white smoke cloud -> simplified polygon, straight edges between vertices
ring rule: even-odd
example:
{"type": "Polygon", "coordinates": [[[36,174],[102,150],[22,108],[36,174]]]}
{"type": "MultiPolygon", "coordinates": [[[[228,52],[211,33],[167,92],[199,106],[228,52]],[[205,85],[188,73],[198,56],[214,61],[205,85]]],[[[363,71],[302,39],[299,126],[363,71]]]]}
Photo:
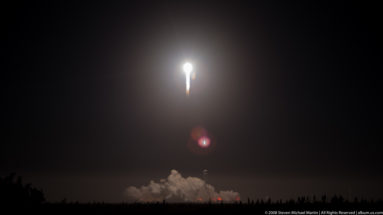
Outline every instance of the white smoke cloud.
{"type": "Polygon", "coordinates": [[[199,178],[195,177],[190,177],[184,178],[179,172],[175,170],[171,170],[171,172],[167,179],[162,179],[158,182],[150,181],[148,185],[139,188],[132,186],[128,187],[125,191],[129,201],[146,202],[159,202],[164,200],[171,201],[200,202],[206,202],[210,201],[213,202],[234,202],[240,200],[240,193],[229,190],[231,191],[223,191],[217,192],[213,186],[207,183],[203,180],[199,178]]]}

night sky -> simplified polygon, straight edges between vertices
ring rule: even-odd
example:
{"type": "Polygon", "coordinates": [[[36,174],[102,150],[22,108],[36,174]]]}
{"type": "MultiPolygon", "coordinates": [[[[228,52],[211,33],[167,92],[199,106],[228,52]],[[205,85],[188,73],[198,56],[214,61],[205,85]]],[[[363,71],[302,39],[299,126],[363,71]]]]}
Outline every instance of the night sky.
{"type": "Polygon", "coordinates": [[[209,169],[208,182],[220,189],[232,189],[241,193],[241,197],[285,199],[302,195],[341,194],[345,196],[362,196],[366,198],[382,198],[383,188],[382,78],[382,11],[374,2],[360,3],[324,1],[234,1],[230,3],[203,1],[113,1],[80,3],[76,1],[48,2],[17,1],[1,7],[2,38],[1,89],[1,121],[0,170],[1,176],[14,172],[24,177],[25,181],[43,189],[49,201],[71,200],[120,202],[124,200],[123,190],[130,185],[138,186],[146,184],[152,179],[167,178],[171,169],[176,169],[184,176],[202,177],[202,169],[209,169]],[[191,130],[197,126],[205,128],[214,141],[214,148],[206,154],[196,154],[187,147],[191,130]],[[196,78],[192,82],[190,96],[185,95],[185,77],[180,66],[187,60],[193,62],[196,78]]]}

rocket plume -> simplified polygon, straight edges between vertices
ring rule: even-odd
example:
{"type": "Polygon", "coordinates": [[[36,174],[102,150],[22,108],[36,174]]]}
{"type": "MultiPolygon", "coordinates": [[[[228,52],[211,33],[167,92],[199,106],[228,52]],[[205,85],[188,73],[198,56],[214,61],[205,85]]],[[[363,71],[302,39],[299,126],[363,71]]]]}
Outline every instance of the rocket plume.
{"type": "Polygon", "coordinates": [[[186,93],[188,96],[190,92],[190,74],[188,75],[187,73],[186,76],[186,93]]]}
{"type": "Polygon", "coordinates": [[[193,69],[193,67],[191,63],[185,63],[182,68],[185,74],[186,78],[186,94],[189,95],[190,91],[190,84],[191,76],[193,69]]]}

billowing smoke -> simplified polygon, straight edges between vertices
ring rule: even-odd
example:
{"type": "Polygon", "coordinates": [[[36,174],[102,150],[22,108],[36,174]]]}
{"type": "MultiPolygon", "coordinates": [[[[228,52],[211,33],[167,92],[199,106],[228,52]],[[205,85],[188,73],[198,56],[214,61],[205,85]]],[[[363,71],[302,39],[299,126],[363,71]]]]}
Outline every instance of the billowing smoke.
{"type": "Polygon", "coordinates": [[[139,188],[132,186],[128,187],[125,192],[127,196],[129,201],[146,202],[159,202],[164,200],[169,201],[173,201],[198,202],[234,202],[240,200],[240,196],[238,192],[231,191],[221,191],[217,192],[213,186],[207,183],[203,180],[199,178],[195,177],[190,177],[184,178],[179,172],[175,170],[171,170],[171,172],[167,179],[162,179],[158,182],[150,181],[148,185],[139,188]]]}

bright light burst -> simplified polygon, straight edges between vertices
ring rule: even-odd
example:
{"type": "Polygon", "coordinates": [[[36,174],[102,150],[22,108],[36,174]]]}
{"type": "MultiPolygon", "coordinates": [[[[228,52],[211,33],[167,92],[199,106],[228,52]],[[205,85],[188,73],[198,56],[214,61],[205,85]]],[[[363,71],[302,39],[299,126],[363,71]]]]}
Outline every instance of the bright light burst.
{"type": "Polygon", "coordinates": [[[191,63],[187,62],[182,66],[184,67],[182,67],[186,77],[186,94],[189,95],[190,90],[190,86],[191,74],[193,70],[193,65],[191,63]]]}
{"type": "Polygon", "coordinates": [[[210,143],[210,139],[208,137],[204,136],[198,139],[198,144],[200,147],[205,148],[209,147],[210,143]]]}

